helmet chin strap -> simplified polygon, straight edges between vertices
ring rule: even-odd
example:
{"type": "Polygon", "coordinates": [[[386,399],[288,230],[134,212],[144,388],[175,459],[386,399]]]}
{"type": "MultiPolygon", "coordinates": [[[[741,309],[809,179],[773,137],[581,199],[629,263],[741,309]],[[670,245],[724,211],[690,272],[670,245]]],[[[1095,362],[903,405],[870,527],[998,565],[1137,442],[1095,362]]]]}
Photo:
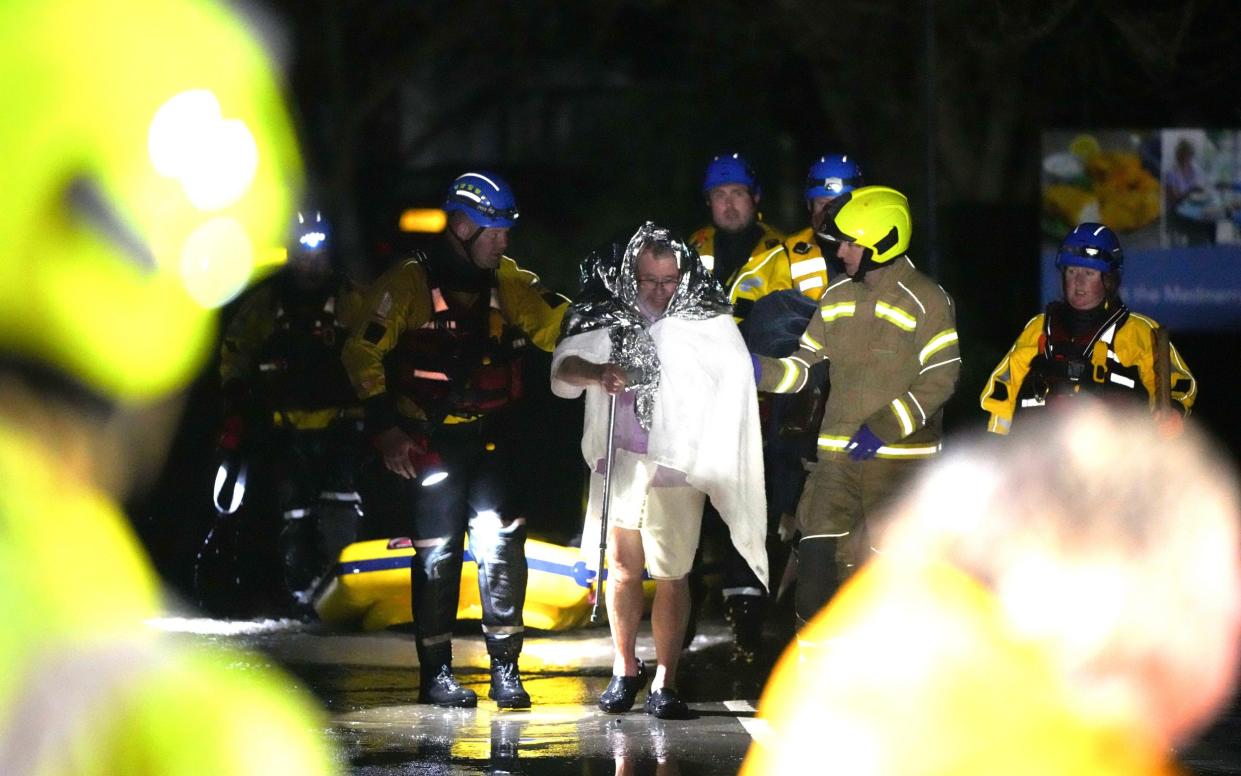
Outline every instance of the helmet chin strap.
{"type": "Polygon", "coordinates": [[[882,266],[873,261],[874,252],[871,248],[863,246],[864,251],[857,270],[850,278],[852,282],[863,282],[867,273],[871,270],[880,268],[882,266]]]}
{"type": "Polygon", "coordinates": [[[470,236],[464,240],[458,237],[454,229],[450,228],[446,231],[456,243],[464,251],[466,260],[472,265],[474,264],[472,256],[472,247],[485,229],[483,226],[479,226],[475,224],[476,228],[470,236]]]}

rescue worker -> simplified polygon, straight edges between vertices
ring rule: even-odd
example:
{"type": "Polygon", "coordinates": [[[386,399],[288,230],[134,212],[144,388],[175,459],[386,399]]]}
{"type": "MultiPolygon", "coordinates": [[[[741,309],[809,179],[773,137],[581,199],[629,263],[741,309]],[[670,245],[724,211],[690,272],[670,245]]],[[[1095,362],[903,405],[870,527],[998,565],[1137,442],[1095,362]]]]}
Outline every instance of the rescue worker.
{"type": "Polygon", "coordinates": [[[314,591],[343,548],[357,539],[362,508],[355,483],[357,453],[361,442],[362,410],[339,357],[349,330],[362,319],[362,293],[334,266],[332,229],[319,211],[298,212],[288,241],[288,263],[280,273],[248,292],[225,330],[220,353],[220,373],[224,405],[224,429],[219,442],[226,452],[260,454],[274,466],[274,488],[281,519],[278,546],[285,588],[291,603],[302,609],[310,605],[314,591]]]}
{"type": "Polygon", "coordinates": [[[989,431],[1007,435],[1018,417],[1086,395],[1145,403],[1169,432],[1174,432],[1197,398],[1197,382],[1175,348],[1169,344],[1168,372],[1163,378],[1171,386],[1169,407],[1158,406],[1159,370],[1152,337],[1159,323],[1130,310],[1119,296],[1124,259],[1123,250],[1115,233],[1105,225],[1087,222],[1076,227],[1062,240],[1054,264],[1061,274],[1063,299],[1050,302],[1045,312],[1032,318],[990,377],[981,395],[981,407],[990,414],[989,431]]]}
{"type": "MultiPolygon", "coordinates": [[[[746,159],[738,153],[716,155],[705,171],[702,189],[713,222],[691,234],[689,242],[699,254],[704,264],[723,285],[738,323],[745,319],[756,300],[773,291],[795,287],[782,233],[761,220],[758,209],[761,198],[761,190],[756,174],[746,159]]],[[[798,276],[797,283],[808,279],[798,276]]]]}
{"type": "Polygon", "coordinates": [[[391,531],[411,533],[415,550],[411,578],[414,622],[421,677],[419,702],[445,706],[475,707],[477,694],[461,685],[452,674],[451,634],[456,623],[464,534],[468,528],[470,553],[477,562],[484,637],[491,660],[490,697],[502,708],[526,708],[531,701],[521,682],[517,661],[523,644],[522,611],[526,588],[525,520],[516,501],[512,474],[515,441],[506,424],[521,393],[521,353],[531,343],[548,352],[554,348],[567,300],[542,286],[537,277],[503,254],[519,212],[510,186],[493,172],[465,172],[451,183],[444,206],[449,222],[438,246],[385,272],[368,294],[365,319],[346,342],[342,358],[365,409],[368,432],[379,456],[376,509],[391,531]]]}
{"type": "MultiPolygon", "coordinates": [[[[702,189],[712,222],[693,233],[688,242],[699,254],[704,265],[723,285],[736,322],[744,325],[756,302],[769,294],[794,287],[783,234],[761,220],[758,209],[762,190],[753,168],[741,154],[735,152],[715,156],[705,170],[702,189]]],[[[766,602],[765,586],[761,584],[730,542],[720,537],[722,523],[715,505],[707,501],[704,523],[709,543],[718,547],[723,557],[723,593],[725,616],[734,633],[734,659],[746,663],[754,661],[761,644],[766,602]]],[[[691,618],[690,637],[696,629],[696,612],[691,618]]]]}
{"type": "Polygon", "coordinates": [[[251,774],[335,772],[321,733],[324,722],[290,679],[271,670],[258,655],[220,654],[162,634],[147,623],[166,613],[157,575],[117,503],[159,471],[180,411],[180,396],[214,347],[216,311],[248,281],[253,257],[280,242],[300,167],[292,128],[267,55],[239,18],[215,3],[192,0],[119,0],[104,4],[59,0],[11,0],[0,5],[0,79],[8,88],[0,140],[9,151],[0,202],[0,421],[0,606],[6,625],[0,632],[0,766],[6,774],[251,774]]]}
{"type": "Polygon", "coordinates": [[[768,734],[755,738],[741,774],[795,773],[818,770],[874,776],[1126,776],[1182,773],[1172,759],[1226,707],[1235,687],[1241,630],[1241,567],[1236,476],[1228,456],[1193,430],[1168,440],[1142,418],[1147,411],[1083,398],[1061,412],[1032,415],[1022,432],[1003,442],[988,434],[928,465],[884,521],[881,551],[801,633],[820,648],[788,650],[777,666],[758,706],[768,734]]]}
{"type": "Polygon", "coordinates": [[[859,163],[848,155],[831,153],[821,156],[808,167],[804,195],[810,222],[807,227],[787,237],[786,244],[791,267],[791,274],[798,278],[795,288],[803,294],[817,301],[825,289],[830,275],[836,274],[829,271],[829,260],[836,259],[834,255],[825,255],[815,234],[821,230],[824,214],[829,203],[839,195],[850,192],[864,184],[859,163]]]}
{"type": "Polygon", "coordinates": [[[839,583],[869,555],[868,526],[883,506],[913,474],[919,461],[935,455],[941,449],[942,409],[955,387],[961,363],[952,300],[944,290],[916,269],[907,255],[912,225],[906,196],[884,186],[866,186],[838,196],[824,211],[822,238],[834,243],[845,274],[827,287],[794,355],[778,359],[754,355],[760,389],[784,394],[804,389],[812,365],[828,360],[830,389],[818,438],[818,460],[810,474],[797,509],[799,567],[795,609],[798,620],[805,623],[830,599],[839,583]]]}
{"type": "MultiPolygon", "coordinates": [[[[847,154],[823,154],[808,167],[804,195],[810,225],[785,239],[794,275],[801,277],[796,296],[785,296],[794,292],[778,292],[756,305],[756,311],[742,331],[752,352],[775,357],[789,356],[798,349],[797,342],[830,278],[838,277],[844,270],[830,243],[826,257],[817,232],[821,231],[823,216],[830,201],[863,185],[860,165],[847,154]]],[[[765,460],[769,493],[769,506],[777,522],[780,540],[797,544],[796,509],[806,478],[806,464],[816,460],[817,434],[828,389],[826,363],[821,363],[811,372],[806,388],[792,396],[770,397],[770,411],[765,430],[768,437],[765,460]]],[[[796,554],[791,556],[778,595],[795,579],[796,554]]]]}

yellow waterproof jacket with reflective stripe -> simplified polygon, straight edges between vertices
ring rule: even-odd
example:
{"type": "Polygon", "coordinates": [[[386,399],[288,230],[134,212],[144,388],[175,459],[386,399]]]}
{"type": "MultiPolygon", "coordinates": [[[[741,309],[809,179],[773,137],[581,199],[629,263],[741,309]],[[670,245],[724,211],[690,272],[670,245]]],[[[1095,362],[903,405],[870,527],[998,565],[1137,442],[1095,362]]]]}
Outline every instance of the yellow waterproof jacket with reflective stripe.
{"type": "MultiPolygon", "coordinates": [[[[396,347],[404,331],[419,328],[433,318],[433,300],[427,271],[418,260],[411,259],[389,269],[371,287],[364,304],[365,316],[346,342],[342,352],[342,360],[360,399],[366,401],[387,392],[384,358],[396,347]]],[[[536,274],[522,268],[511,258],[503,256],[496,272],[499,311],[506,322],[524,331],[534,345],[547,352],[554,350],[564,315],[568,308],[568,299],[547,289],[536,274]]],[[[425,419],[426,413],[409,396],[394,396],[396,410],[400,415],[414,419],[425,419]]]]}
{"type": "Polygon", "coordinates": [[[897,460],[926,457],[939,451],[942,432],[942,408],[955,389],[961,361],[952,300],[940,286],[914,268],[907,256],[872,275],[875,286],[844,276],[834,279],[820,299],[818,313],[812,317],[795,354],[782,359],[759,357],[762,369],[758,390],[779,393],[796,392],[805,386],[809,367],[828,359],[831,390],[825,408],[818,443],[819,455],[843,453],[845,445],[864,423],[885,443],[877,457],[897,460]]]}
{"type": "MultiPolygon", "coordinates": [[[[989,412],[988,431],[1006,435],[1011,429],[1020,391],[1034,358],[1040,354],[1046,315],[1040,313],[1029,321],[1013,345],[991,374],[980,396],[982,410],[989,412]]],[[[1157,397],[1152,331],[1160,326],[1153,319],[1130,311],[1122,326],[1114,334],[1111,351],[1121,367],[1137,367],[1141,382],[1149,398],[1150,409],[1154,410],[1157,397]]],[[[1190,412],[1198,393],[1197,383],[1175,346],[1170,344],[1170,368],[1171,400],[1186,416],[1190,412]]],[[[1092,351],[1091,366],[1105,374],[1110,372],[1109,348],[1100,340],[1092,351]]]]}
{"type": "MultiPolygon", "coordinates": [[[[242,300],[224,332],[220,350],[220,375],[222,385],[234,380],[255,381],[259,365],[254,362],[264,345],[275,332],[279,302],[279,289],[275,283],[267,282],[253,289],[242,300]]],[[[304,410],[275,407],[274,421],[276,425],[305,430],[324,429],[342,415],[342,411],[351,416],[361,417],[360,407],[304,410]]],[[[344,328],[352,330],[365,318],[364,293],[351,282],[346,280],[341,282],[335,294],[333,315],[344,328]]]]}
{"type": "Polygon", "coordinates": [[[808,227],[788,237],[785,242],[790,263],[790,274],[794,287],[804,295],[817,301],[825,291],[829,280],[829,272],[827,262],[815,237],[812,227],[808,227]]]}
{"type": "MultiPolygon", "coordinates": [[[[738,321],[743,318],[747,302],[751,303],[775,291],[794,288],[787,252],[784,243],[784,235],[764,222],[758,221],[763,233],[746,263],[729,278],[720,280],[728,295],[729,302],[736,307],[741,301],[742,314],[733,317],[738,321]]],[[[716,230],[715,226],[706,226],[696,231],[689,240],[709,269],[714,269],[714,241],[716,230]]]]}
{"type": "Polygon", "coordinates": [[[0,769],[8,776],[72,776],[240,774],[264,776],[282,772],[317,775],[335,772],[322,735],[323,721],[308,700],[292,690],[291,680],[264,667],[269,661],[257,655],[191,649],[148,627],[147,621],[162,614],[157,579],[126,519],[108,499],[79,480],[70,463],[53,458],[35,436],[0,426],[0,607],[5,617],[0,643],[0,769]]]}

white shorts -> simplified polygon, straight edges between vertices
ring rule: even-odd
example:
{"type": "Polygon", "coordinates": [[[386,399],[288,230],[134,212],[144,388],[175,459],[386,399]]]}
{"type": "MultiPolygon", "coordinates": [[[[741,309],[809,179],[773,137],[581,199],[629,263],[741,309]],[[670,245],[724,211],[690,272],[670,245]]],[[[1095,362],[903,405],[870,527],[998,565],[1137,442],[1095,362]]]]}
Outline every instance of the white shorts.
{"type": "MultiPolygon", "coordinates": [[[[653,579],[678,579],[688,574],[692,567],[699,540],[705,494],[689,486],[649,487],[651,466],[627,456],[620,456],[617,461],[617,477],[612,481],[608,521],[610,526],[640,531],[647,571],[653,579]]],[[[604,486],[604,476],[592,472],[582,543],[583,557],[591,569],[597,564],[604,486]]]]}

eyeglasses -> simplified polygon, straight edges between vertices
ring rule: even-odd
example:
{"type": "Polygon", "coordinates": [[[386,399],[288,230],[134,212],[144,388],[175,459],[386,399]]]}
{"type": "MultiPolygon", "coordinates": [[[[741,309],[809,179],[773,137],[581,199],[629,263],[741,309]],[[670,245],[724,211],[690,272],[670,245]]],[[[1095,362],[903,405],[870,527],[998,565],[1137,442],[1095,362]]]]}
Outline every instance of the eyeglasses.
{"type": "Polygon", "coordinates": [[[639,277],[637,281],[639,288],[650,290],[658,286],[667,289],[675,289],[680,281],[680,277],[662,279],[651,277],[639,277]]]}

